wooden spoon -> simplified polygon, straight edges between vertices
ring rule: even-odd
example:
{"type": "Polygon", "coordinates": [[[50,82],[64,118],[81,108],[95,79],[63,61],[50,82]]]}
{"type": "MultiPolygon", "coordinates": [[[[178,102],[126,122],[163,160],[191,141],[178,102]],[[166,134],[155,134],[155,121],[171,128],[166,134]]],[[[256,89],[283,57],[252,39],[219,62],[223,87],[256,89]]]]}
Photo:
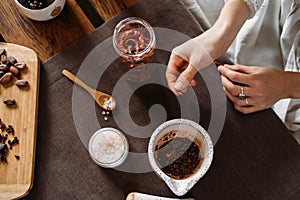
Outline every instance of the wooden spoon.
{"type": "Polygon", "coordinates": [[[116,103],[115,99],[111,96],[107,94],[93,89],[88,86],[78,78],[73,75],[72,73],[65,69],[62,72],[63,76],[64,75],[75,83],[79,85],[83,88],[94,98],[96,102],[102,109],[107,110],[109,111],[114,109],[116,107],[116,103]]]}

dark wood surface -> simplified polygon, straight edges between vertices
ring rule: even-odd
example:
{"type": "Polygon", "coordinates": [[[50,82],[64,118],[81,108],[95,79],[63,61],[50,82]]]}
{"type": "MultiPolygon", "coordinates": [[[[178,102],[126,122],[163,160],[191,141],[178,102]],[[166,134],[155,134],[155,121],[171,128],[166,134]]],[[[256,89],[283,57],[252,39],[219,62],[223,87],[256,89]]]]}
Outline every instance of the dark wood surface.
{"type": "Polygon", "coordinates": [[[138,1],[139,0],[100,0],[102,1],[94,0],[67,0],[64,8],[61,14],[57,17],[49,21],[43,22],[37,22],[29,19],[21,15],[17,9],[13,0],[7,0],[3,1],[0,1],[0,33],[5,41],[9,43],[13,43],[25,46],[30,48],[37,52],[39,59],[43,62],[45,61],[83,36],[91,32],[92,31],[103,22],[108,20],[122,10],[138,1]]]}
{"type": "MultiPolygon", "coordinates": [[[[139,192],[169,197],[176,197],[168,188],[165,183],[152,172],[146,173],[128,173],[113,169],[104,169],[97,166],[91,159],[77,132],[72,104],[74,92],[78,92],[83,106],[93,101],[88,94],[78,88],[73,91],[73,83],[62,76],[61,69],[66,68],[75,73],[82,67],[82,63],[90,53],[99,44],[112,35],[112,31],[117,22],[125,17],[133,15],[143,17],[153,25],[178,31],[192,37],[201,33],[201,28],[178,0],[144,0],[114,17],[118,13],[134,4],[136,0],[76,0],[67,0],[67,4],[60,16],[48,22],[34,22],[20,15],[13,4],[13,0],[0,0],[0,29],[3,40],[32,48],[37,52],[40,59],[44,63],[41,68],[39,114],[39,119],[34,184],[32,189],[23,200],[47,199],[56,200],[83,199],[117,200],[125,199],[130,192],[139,192]],[[99,27],[104,22],[108,22],[99,27]]],[[[226,105],[226,117],[221,136],[214,148],[215,153],[213,163],[207,174],[184,197],[213,200],[228,199],[296,200],[300,199],[300,151],[299,146],[272,110],[268,110],[248,115],[244,115],[236,111],[231,103],[224,98],[224,93],[220,93],[220,78],[215,68],[211,67],[204,72],[208,79],[215,81],[212,94],[209,94],[204,80],[199,75],[198,80],[198,86],[194,89],[197,95],[201,114],[200,124],[208,130],[212,118],[210,95],[215,95],[221,105],[226,105]]],[[[176,111],[174,96],[167,89],[156,86],[146,86],[134,94],[132,98],[135,102],[130,109],[134,121],[143,124],[149,122],[147,108],[151,105],[160,103],[167,109],[168,119],[176,118],[180,115],[176,111]]],[[[102,77],[97,89],[112,93],[115,84],[123,73],[117,69],[119,65],[116,60],[108,67],[107,75],[102,77]]],[[[130,147],[130,151],[139,152],[146,152],[149,138],[142,139],[126,134],[130,147]]],[[[166,65],[170,51],[156,50],[155,62],[166,65]]],[[[102,127],[110,126],[118,127],[113,119],[104,122],[99,108],[95,105],[96,115],[102,127]]],[[[92,72],[104,59],[103,54],[99,54],[100,61],[85,72],[90,78],[84,81],[92,84],[94,75],[98,75],[92,72]]],[[[86,122],[80,122],[87,134],[91,134],[97,128],[86,122]]],[[[159,77],[164,78],[162,71],[158,71],[159,77]]],[[[82,112],[83,116],[90,114],[82,112]]],[[[127,162],[133,161],[128,158],[127,162]]]]}

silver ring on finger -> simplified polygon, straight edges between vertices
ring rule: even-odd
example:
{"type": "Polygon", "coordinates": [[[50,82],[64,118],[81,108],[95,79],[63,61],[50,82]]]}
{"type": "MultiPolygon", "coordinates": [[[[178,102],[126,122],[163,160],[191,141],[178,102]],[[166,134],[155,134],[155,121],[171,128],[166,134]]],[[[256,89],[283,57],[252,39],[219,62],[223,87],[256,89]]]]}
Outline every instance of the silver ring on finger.
{"type": "Polygon", "coordinates": [[[248,99],[249,98],[245,97],[245,105],[248,106],[249,104],[248,99]]]}
{"type": "Polygon", "coordinates": [[[238,93],[238,98],[242,100],[246,98],[247,97],[245,93],[244,92],[244,86],[241,86],[241,90],[239,94],[238,93]]]}

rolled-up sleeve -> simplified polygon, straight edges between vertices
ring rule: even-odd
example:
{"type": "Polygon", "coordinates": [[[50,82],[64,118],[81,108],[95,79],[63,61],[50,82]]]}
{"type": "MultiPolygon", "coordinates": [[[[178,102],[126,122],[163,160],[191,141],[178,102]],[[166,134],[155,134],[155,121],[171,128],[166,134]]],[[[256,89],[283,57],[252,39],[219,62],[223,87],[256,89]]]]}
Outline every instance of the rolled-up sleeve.
{"type": "MultiPolygon", "coordinates": [[[[252,18],[261,6],[264,1],[265,0],[240,0],[243,1],[248,5],[250,10],[250,14],[249,18],[252,18]]],[[[224,0],[226,2],[231,0],[224,0]]]]}

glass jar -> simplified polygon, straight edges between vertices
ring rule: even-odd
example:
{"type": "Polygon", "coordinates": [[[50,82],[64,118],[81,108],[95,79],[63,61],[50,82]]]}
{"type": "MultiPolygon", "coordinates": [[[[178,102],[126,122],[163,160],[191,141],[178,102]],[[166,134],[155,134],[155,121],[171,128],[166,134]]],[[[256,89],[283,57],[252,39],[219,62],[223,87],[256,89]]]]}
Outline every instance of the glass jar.
{"type": "Polygon", "coordinates": [[[141,82],[146,80],[151,77],[151,68],[148,66],[143,65],[149,63],[154,54],[155,42],[156,42],[155,37],[154,31],[150,24],[144,20],[140,18],[134,17],[130,17],[123,20],[118,23],[114,30],[113,39],[113,45],[120,58],[122,65],[126,70],[127,80],[134,82],[141,82]]]}
{"type": "Polygon", "coordinates": [[[126,160],[129,150],[129,146],[126,138],[122,132],[114,128],[102,128],[95,132],[90,139],[89,142],[88,150],[91,157],[95,163],[102,167],[109,168],[113,168],[119,166],[126,160]]]}

